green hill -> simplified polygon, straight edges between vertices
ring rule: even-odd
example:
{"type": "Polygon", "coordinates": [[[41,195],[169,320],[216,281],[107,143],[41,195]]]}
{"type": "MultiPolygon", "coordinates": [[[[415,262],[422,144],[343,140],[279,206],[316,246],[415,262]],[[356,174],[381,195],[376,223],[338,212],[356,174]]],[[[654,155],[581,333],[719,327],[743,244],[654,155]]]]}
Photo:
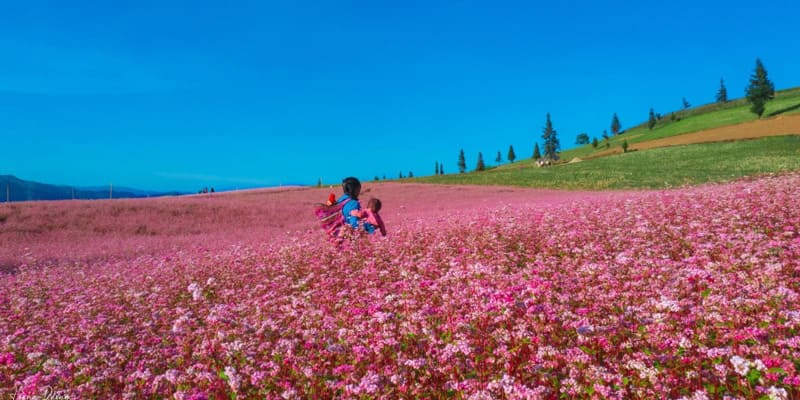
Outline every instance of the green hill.
{"type": "MultiPolygon", "coordinates": [[[[742,98],[723,104],[710,104],[665,115],[651,131],[645,122],[607,140],[601,140],[597,148],[587,145],[561,152],[561,162],[553,167],[538,168],[532,158],[492,168],[487,171],[414,178],[418,182],[449,184],[505,185],[573,189],[663,188],[731,180],[747,176],[794,171],[800,171],[800,128],[792,135],[744,140],[674,146],[609,155],[609,149],[619,149],[625,140],[629,145],[758,120],[757,116],[749,111],[749,104],[742,98]],[[582,158],[581,162],[567,162],[582,158]]],[[[787,115],[800,114],[800,87],[776,92],[775,98],[767,104],[764,119],[787,115]]]]}

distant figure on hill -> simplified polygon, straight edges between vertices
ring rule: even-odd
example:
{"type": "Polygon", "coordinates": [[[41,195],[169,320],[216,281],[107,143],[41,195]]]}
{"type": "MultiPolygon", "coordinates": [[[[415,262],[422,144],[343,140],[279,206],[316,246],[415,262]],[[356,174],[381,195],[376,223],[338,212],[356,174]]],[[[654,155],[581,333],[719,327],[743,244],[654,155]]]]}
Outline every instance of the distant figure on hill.
{"type": "Polygon", "coordinates": [[[372,198],[368,201],[366,209],[360,210],[351,211],[351,215],[363,220],[363,224],[362,224],[364,231],[368,234],[374,234],[378,230],[381,232],[382,236],[386,236],[386,229],[383,221],[378,212],[381,210],[382,204],[380,200],[376,198],[372,198]]]}

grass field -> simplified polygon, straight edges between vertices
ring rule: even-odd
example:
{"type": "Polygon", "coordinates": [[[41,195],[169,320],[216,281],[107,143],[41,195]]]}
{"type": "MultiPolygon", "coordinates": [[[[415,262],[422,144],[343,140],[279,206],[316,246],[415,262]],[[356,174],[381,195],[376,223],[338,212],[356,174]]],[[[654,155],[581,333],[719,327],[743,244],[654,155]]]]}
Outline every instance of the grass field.
{"type": "MultiPolygon", "coordinates": [[[[647,116],[643,115],[641,119],[644,123],[626,130],[624,134],[609,138],[608,143],[609,147],[619,147],[625,139],[630,144],[695,132],[707,129],[757,120],[757,116],[749,110],[750,105],[743,99],[738,99],[725,104],[712,104],[692,109],[679,111],[675,116],[681,120],[672,121],[668,113],[664,115],[653,130],[649,130],[646,125],[647,116]]],[[[800,88],[795,88],[777,92],[774,100],[767,103],[763,118],[769,118],[781,115],[800,114],[800,88]]],[[[564,151],[561,155],[563,159],[569,160],[575,157],[584,158],[606,149],[606,141],[599,137],[600,145],[595,149],[588,145],[564,151]]]]}
{"type": "Polygon", "coordinates": [[[792,135],[742,141],[668,147],[592,159],[577,163],[563,164],[547,168],[535,168],[530,162],[518,163],[482,172],[417,178],[418,182],[446,184],[484,184],[550,188],[577,189],[664,188],[700,184],[710,182],[724,182],[747,176],[800,170],[800,136],[792,135]]]}

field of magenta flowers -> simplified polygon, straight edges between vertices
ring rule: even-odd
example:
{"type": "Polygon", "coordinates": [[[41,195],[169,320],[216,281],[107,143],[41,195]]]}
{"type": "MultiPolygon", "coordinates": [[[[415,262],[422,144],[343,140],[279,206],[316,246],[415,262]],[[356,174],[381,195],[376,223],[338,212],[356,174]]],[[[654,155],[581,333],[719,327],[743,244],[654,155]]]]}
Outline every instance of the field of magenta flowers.
{"type": "MultiPolygon", "coordinates": [[[[309,202],[327,197],[324,189],[297,191],[273,203],[273,218],[285,218],[284,226],[257,228],[250,210],[231,217],[226,210],[240,209],[234,197],[219,197],[217,211],[200,211],[213,222],[180,229],[181,214],[152,219],[155,240],[143,240],[127,219],[113,225],[106,216],[80,226],[125,226],[104,231],[73,228],[75,211],[63,212],[64,229],[75,229],[78,246],[100,246],[103,239],[116,240],[113,245],[70,253],[69,262],[59,262],[59,254],[70,247],[69,239],[48,231],[4,241],[25,249],[6,274],[0,275],[0,398],[56,392],[64,398],[186,399],[423,398],[490,399],[549,398],[790,399],[800,397],[800,174],[667,191],[615,193],[548,192],[489,188],[376,185],[371,193],[383,199],[389,236],[352,239],[337,249],[313,229],[309,202]]],[[[187,204],[178,199],[168,204],[134,203],[129,207],[153,207],[134,218],[187,204]]],[[[20,217],[44,212],[28,204],[4,222],[20,232],[20,217]]],[[[87,204],[101,214],[118,202],[87,204]]]]}

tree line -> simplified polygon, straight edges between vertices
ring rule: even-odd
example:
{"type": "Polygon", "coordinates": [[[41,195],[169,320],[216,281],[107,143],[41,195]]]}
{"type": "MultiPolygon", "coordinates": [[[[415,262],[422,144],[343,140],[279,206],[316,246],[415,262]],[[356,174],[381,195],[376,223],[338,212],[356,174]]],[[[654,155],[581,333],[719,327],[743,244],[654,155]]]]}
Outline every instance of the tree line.
{"type": "MultiPolygon", "coordinates": [[[[768,78],[766,69],[761,60],[757,57],[755,67],[748,84],[745,97],[750,105],[750,111],[761,118],[765,110],[766,103],[774,98],[775,92],[774,85],[768,78]]],[[[557,132],[552,123],[550,113],[547,113],[541,135],[542,143],[541,150],[538,141],[535,141],[531,158],[535,160],[545,159],[550,160],[557,160],[561,148],[557,132]]],[[[591,144],[593,148],[597,148],[601,145],[597,137],[591,139],[587,133],[583,132],[576,136],[576,145],[586,145],[591,144]]],[[[727,89],[724,82],[724,78],[720,78],[719,87],[715,95],[716,103],[728,103],[727,89]]],[[[622,125],[616,111],[612,116],[609,128],[612,136],[623,134],[622,125]]],[[[661,114],[650,108],[647,120],[647,128],[653,130],[663,118],[661,114]]],[[[467,163],[463,148],[459,152],[457,163],[458,173],[467,173],[467,163]]],[[[487,168],[482,152],[478,152],[474,171],[483,171],[487,168]]],[[[445,175],[444,162],[436,161],[434,165],[434,175],[445,175]]],[[[512,144],[506,154],[506,160],[512,164],[518,158],[512,144]]],[[[602,136],[606,148],[610,147],[610,137],[607,130],[604,130],[602,136]]],[[[398,175],[398,179],[411,178],[415,176],[410,170],[406,176],[401,171],[398,175]]],[[[682,106],[684,110],[688,109],[692,106],[687,99],[682,97],[682,106]]],[[[670,116],[670,121],[679,121],[682,117],[671,111],[670,116]]],[[[494,160],[499,165],[503,160],[499,150],[494,160]]],[[[623,141],[622,146],[623,152],[627,152],[628,145],[627,141],[623,141]]],[[[374,181],[380,180],[380,176],[375,176],[374,181]]],[[[386,175],[383,175],[383,180],[387,179],[386,175]]]]}

